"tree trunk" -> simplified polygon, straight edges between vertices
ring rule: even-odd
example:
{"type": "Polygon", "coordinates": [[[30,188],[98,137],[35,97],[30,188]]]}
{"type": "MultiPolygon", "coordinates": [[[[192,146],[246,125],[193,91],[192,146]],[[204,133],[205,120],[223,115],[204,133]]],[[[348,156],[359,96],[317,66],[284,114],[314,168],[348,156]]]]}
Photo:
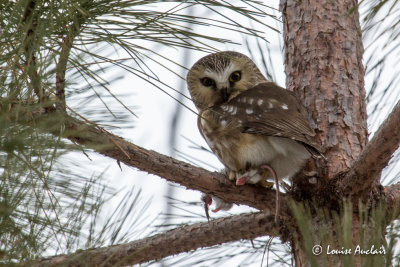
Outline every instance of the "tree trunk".
{"type": "MultiPolygon", "coordinates": [[[[308,109],[310,119],[321,143],[325,149],[326,161],[318,161],[316,168],[318,175],[318,179],[327,181],[333,178],[339,173],[347,171],[360,154],[368,139],[364,81],[364,68],[362,63],[363,49],[357,2],[352,0],[326,1],[305,0],[301,1],[291,1],[281,0],[280,6],[283,16],[285,58],[286,88],[294,91],[308,109]]],[[[307,254],[298,241],[294,240],[292,245],[296,266],[308,266],[307,254]]],[[[353,230],[357,229],[355,220],[353,220],[353,230]]],[[[341,266],[343,262],[331,266],[341,266]]],[[[357,260],[354,265],[360,264],[357,260]]],[[[319,229],[317,224],[314,229],[319,229]]],[[[359,239],[353,236],[353,240],[359,239]]]]}
{"type": "Polygon", "coordinates": [[[363,49],[358,11],[354,7],[357,3],[351,0],[328,1],[287,1],[283,0],[281,4],[284,20],[285,69],[287,77],[286,83],[287,89],[292,90],[301,98],[314,122],[315,129],[322,144],[326,149],[327,160],[325,177],[331,178],[339,172],[347,170],[351,164],[359,155],[368,140],[364,82],[364,68],[362,62],[363,49]]]}

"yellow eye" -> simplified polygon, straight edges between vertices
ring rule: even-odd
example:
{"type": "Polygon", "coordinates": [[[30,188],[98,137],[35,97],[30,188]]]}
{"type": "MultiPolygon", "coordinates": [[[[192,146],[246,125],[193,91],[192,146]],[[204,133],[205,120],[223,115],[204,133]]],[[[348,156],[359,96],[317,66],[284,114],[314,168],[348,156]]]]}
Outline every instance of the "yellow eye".
{"type": "Polygon", "coordinates": [[[209,87],[215,85],[215,81],[213,79],[206,77],[202,78],[200,79],[202,80],[200,80],[202,84],[203,85],[207,87],[209,87]]]}
{"type": "Polygon", "coordinates": [[[241,73],[240,71],[236,71],[232,73],[229,78],[229,82],[237,82],[241,80],[241,73]]]}

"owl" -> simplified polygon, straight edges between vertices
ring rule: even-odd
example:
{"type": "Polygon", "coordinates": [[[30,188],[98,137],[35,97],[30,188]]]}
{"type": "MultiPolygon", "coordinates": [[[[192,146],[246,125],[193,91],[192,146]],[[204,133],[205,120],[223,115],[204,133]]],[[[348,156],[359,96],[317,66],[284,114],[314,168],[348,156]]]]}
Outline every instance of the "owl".
{"type": "MultiPolygon", "coordinates": [[[[236,185],[241,185],[247,183],[264,183],[267,179],[274,178],[277,188],[277,204],[279,204],[279,179],[293,176],[311,156],[317,157],[321,156],[321,147],[314,141],[315,133],[308,122],[306,111],[293,93],[266,79],[252,60],[239,52],[225,51],[207,55],[196,62],[189,71],[187,77],[187,84],[192,100],[199,112],[198,119],[198,127],[200,132],[213,152],[228,170],[229,179],[236,179],[236,185]]],[[[222,203],[216,210],[226,208],[222,203]]]]}

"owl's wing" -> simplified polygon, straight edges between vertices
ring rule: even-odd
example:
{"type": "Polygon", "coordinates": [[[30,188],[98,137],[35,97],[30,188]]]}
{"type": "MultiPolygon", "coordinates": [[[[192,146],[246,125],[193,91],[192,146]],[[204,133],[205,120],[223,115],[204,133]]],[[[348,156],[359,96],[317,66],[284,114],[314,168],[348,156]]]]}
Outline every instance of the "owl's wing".
{"type": "Polygon", "coordinates": [[[252,134],[256,134],[288,138],[295,140],[304,144],[313,156],[320,156],[322,151],[321,147],[314,141],[315,133],[307,121],[305,108],[301,105],[293,93],[271,82],[266,82],[258,85],[240,94],[227,103],[212,108],[221,121],[228,121],[230,126],[240,128],[241,132],[252,134]]]}

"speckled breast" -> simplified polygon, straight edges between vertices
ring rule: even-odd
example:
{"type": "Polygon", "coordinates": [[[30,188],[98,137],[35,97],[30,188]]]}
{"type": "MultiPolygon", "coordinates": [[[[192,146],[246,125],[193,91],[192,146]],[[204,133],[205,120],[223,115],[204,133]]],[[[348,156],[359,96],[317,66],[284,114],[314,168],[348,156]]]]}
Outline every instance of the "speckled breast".
{"type": "Polygon", "coordinates": [[[225,121],[217,121],[215,117],[212,113],[212,111],[206,110],[199,115],[198,121],[198,125],[200,132],[213,152],[226,167],[232,170],[238,170],[240,164],[237,159],[237,155],[238,145],[240,140],[239,136],[240,132],[225,121]]]}
{"type": "Polygon", "coordinates": [[[238,127],[228,120],[220,120],[210,111],[207,110],[202,112],[198,120],[198,126],[202,135],[212,150],[226,167],[234,171],[244,171],[250,167],[255,167],[267,162],[273,156],[269,142],[267,137],[251,134],[242,133],[238,127]]]}

